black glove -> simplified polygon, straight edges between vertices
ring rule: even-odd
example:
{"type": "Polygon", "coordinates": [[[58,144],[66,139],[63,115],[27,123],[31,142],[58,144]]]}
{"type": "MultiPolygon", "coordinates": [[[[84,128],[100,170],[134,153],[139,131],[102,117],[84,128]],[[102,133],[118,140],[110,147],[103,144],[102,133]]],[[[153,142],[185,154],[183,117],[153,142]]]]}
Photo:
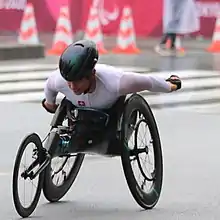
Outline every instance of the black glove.
{"type": "Polygon", "coordinates": [[[177,90],[181,88],[182,84],[180,78],[176,75],[172,75],[167,79],[165,80],[177,86],[177,90]]]}
{"type": "Polygon", "coordinates": [[[46,100],[45,98],[44,98],[41,103],[44,108],[45,110],[46,108],[46,111],[52,114],[56,113],[54,112],[56,111],[52,111],[46,107],[44,103],[46,100]]]}

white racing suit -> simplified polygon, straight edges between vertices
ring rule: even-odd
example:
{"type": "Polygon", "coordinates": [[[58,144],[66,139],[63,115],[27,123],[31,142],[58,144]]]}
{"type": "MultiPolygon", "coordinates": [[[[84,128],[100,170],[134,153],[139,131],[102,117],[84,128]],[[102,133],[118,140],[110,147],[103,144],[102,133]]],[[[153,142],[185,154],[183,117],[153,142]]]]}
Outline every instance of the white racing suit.
{"type": "Polygon", "coordinates": [[[58,92],[62,93],[74,105],[79,107],[80,106],[91,107],[89,108],[105,109],[110,108],[116,101],[120,96],[146,90],[154,92],[160,92],[167,93],[171,91],[171,86],[169,82],[162,78],[157,76],[146,74],[142,74],[131,72],[126,72],[119,68],[103,64],[96,64],[95,68],[96,70],[96,87],[94,92],[85,94],[77,95],[69,88],[67,83],[62,77],[60,73],[59,69],[55,70],[48,78],[46,82],[44,90],[45,94],[46,101],[50,104],[55,104],[58,92]]]}

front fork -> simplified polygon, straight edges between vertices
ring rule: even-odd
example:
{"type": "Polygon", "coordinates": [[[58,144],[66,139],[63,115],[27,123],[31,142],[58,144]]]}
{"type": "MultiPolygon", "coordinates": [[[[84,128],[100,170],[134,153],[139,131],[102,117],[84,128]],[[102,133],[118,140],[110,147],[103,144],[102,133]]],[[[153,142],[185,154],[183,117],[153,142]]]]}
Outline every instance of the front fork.
{"type": "Polygon", "coordinates": [[[63,127],[56,128],[52,128],[47,138],[47,140],[44,147],[38,152],[37,153],[37,157],[31,164],[21,175],[24,179],[27,179],[28,177],[32,180],[46,168],[49,164],[53,157],[59,156],[65,153],[62,149],[62,144],[64,141],[64,136],[65,138],[65,142],[67,142],[68,144],[69,136],[63,131],[66,131],[67,127],[63,127]],[[39,168],[34,172],[33,169],[40,164],[39,168]]]}
{"type": "Polygon", "coordinates": [[[40,152],[37,152],[37,157],[32,163],[21,175],[25,180],[28,176],[31,180],[33,179],[45,169],[49,164],[53,157],[62,155],[61,154],[62,142],[61,143],[61,147],[59,146],[61,138],[62,138],[62,133],[64,134],[65,132],[69,133],[68,128],[69,127],[65,127],[61,126],[55,127],[58,123],[59,125],[63,119],[63,115],[65,111],[66,113],[67,106],[71,106],[72,105],[70,101],[66,100],[66,98],[64,98],[61,103],[57,109],[55,114],[51,123],[52,128],[48,136],[47,141],[45,145],[40,152]],[[33,169],[40,163],[40,167],[36,170],[38,171],[33,172],[33,169]]]}
{"type": "Polygon", "coordinates": [[[22,173],[21,172],[21,177],[23,177],[25,179],[30,178],[30,180],[32,180],[39,174],[47,167],[51,160],[51,156],[47,153],[46,149],[42,148],[42,150],[38,152],[37,153],[37,157],[26,170],[22,173]],[[39,167],[34,173],[33,169],[39,164],[41,165],[39,167]]]}

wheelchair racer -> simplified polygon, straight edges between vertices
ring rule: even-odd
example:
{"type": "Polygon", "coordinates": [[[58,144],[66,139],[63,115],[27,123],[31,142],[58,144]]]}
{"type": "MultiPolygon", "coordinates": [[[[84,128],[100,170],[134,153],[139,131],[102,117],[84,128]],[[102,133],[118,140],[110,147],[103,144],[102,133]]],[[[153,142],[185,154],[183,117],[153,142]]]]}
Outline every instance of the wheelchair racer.
{"type": "Polygon", "coordinates": [[[45,97],[42,102],[43,107],[50,113],[55,113],[57,107],[56,98],[59,92],[63,94],[74,105],[80,107],[84,106],[99,109],[106,109],[112,106],[120,96],[138,92],[145,90],[156,92],[169,93],[181,89],[181,81],[179,77],[175,75],[171,75],[168,79],[164,79],[158,76],[131,72],[126,72],[119,68],[104,64],[97,63],[99,56],[96,45],[93,41],[87,40],[80,40],[69,45],[61,55],[59,62],[59,68],[53,72],[51,74],[46,81],[44,89],[45,97]]]}

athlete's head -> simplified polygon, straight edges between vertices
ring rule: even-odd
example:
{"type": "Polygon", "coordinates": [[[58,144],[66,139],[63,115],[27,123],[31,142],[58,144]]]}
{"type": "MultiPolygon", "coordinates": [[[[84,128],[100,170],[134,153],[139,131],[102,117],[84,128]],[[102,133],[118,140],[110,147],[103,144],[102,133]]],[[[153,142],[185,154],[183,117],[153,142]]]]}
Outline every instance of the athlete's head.
{"type": "Polygon", "coordinates": [[[67,82],[69,86],[74,92],[75,94],[80,95],[80,94],[88,92],[91,86],[95,79],[95,71],[94,67],[98,60],[99,56],[98,51],[94,42],[89,40],[80,40],[68,46],[62,54],[61,54],[59,62],[59,68],[62,76],[67,82]]]}

